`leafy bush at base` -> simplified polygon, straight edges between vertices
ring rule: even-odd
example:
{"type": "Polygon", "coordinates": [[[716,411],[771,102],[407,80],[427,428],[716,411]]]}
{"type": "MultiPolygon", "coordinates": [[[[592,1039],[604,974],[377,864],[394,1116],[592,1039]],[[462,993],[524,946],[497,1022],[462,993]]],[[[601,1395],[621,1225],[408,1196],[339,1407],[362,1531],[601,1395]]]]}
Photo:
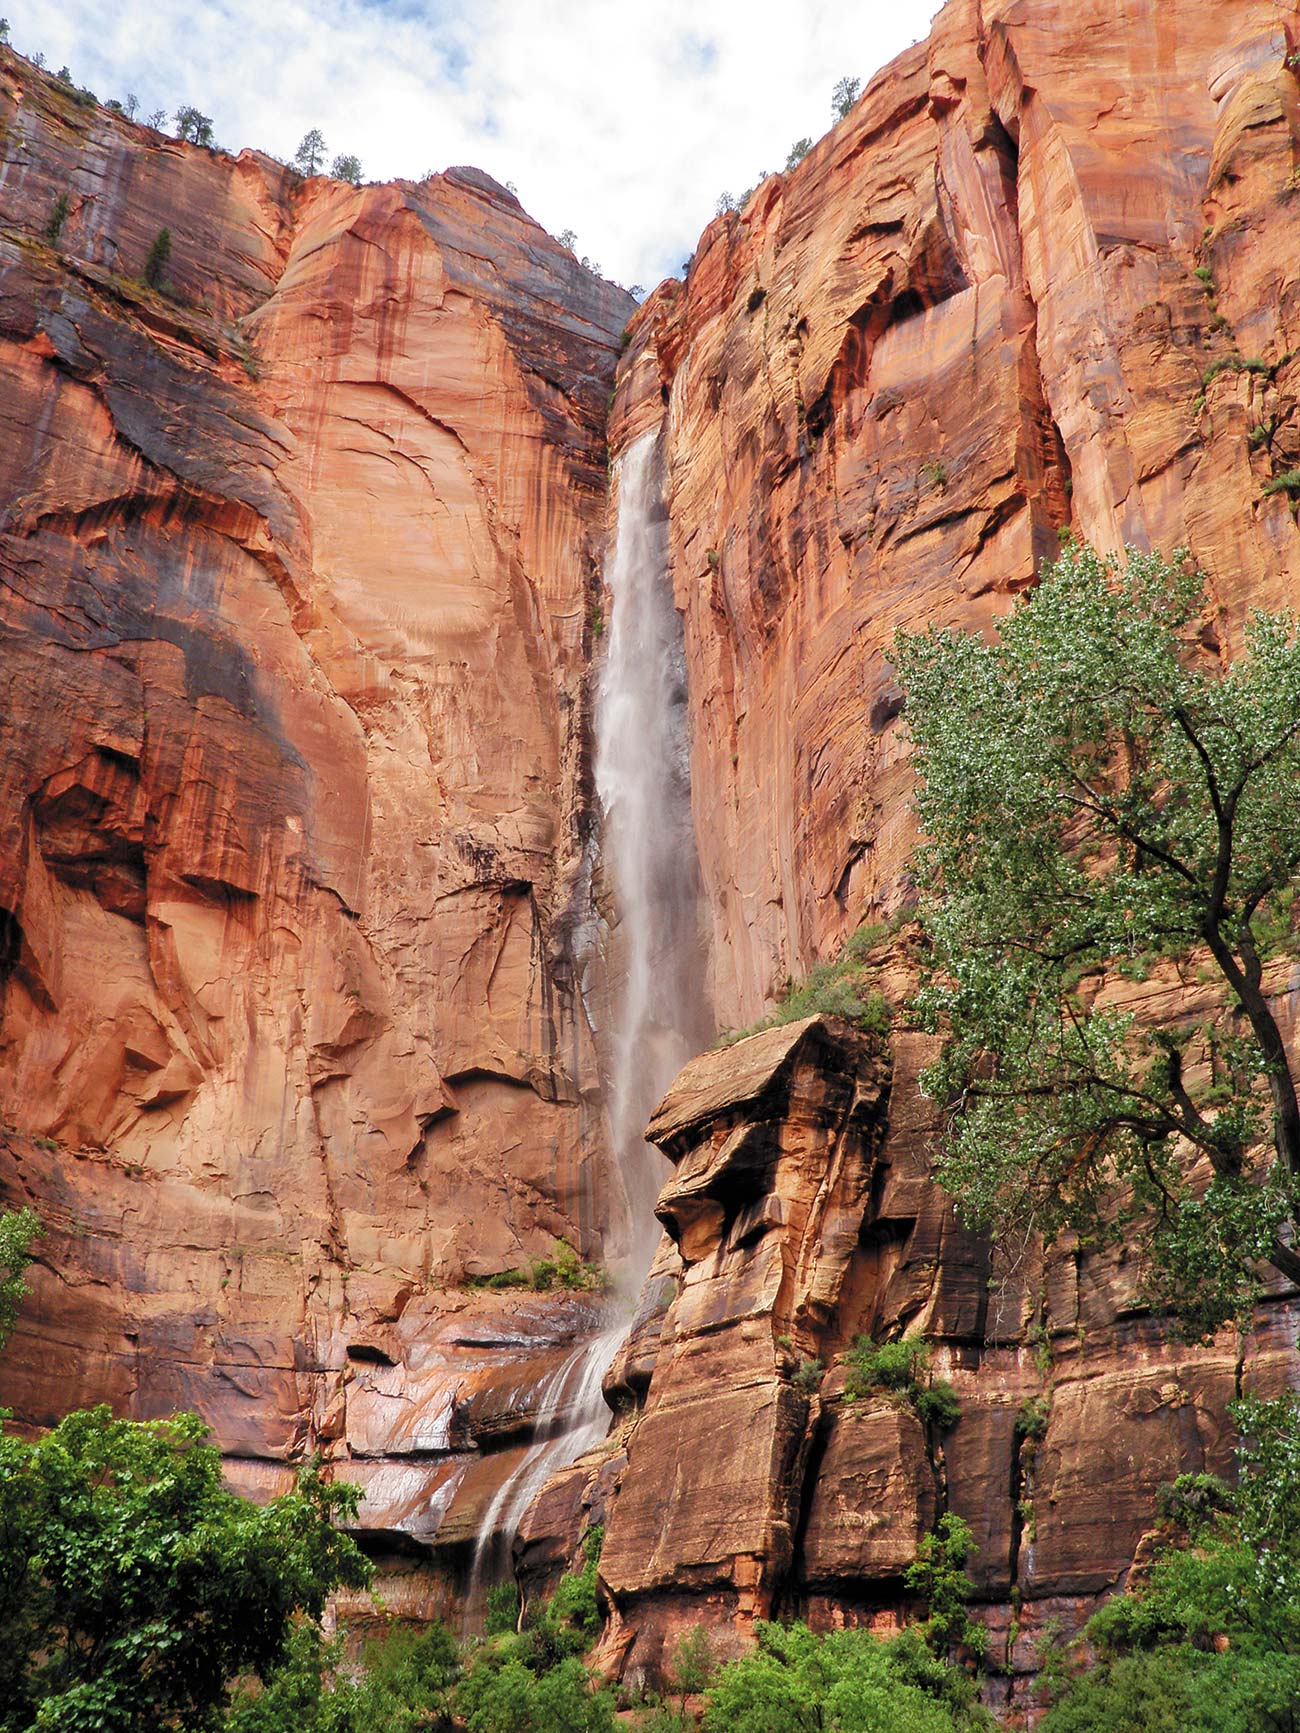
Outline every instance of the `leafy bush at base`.
{"type": "Polygon", "coordinates": [[[1060,1655],[1048,1670],[1056,1700],[1042,1725],[1048,1733],[1300,1733],[1300,1401],[1293,1395],[1269,1402],[1251,1398],[1232,1406],[1244,1438],[1237,1454],[1241,1480],[1235,1493],[1208,1475],[1184,1475],[1162,1499],[1167,1544],[1142,1585],[1107,1602],[1086,1626],[1086,1635],[1098,1654],[1095,1666],[1063,1680],[1060,1655]]]}
{"type": "Polygon", "coordinates": [[[219,1726],[231,1683],[242,1673],[267,1677],[284,1656],[299,1611],[315,1620],[335,1586],[363,1587],[371,1569],[353,1541],[334,1527],[334,1518],[355,1516],[358,1494],[354,1487],[328,1484],[313,1466],[300,1473],[297,1490],[261,1508],[222,1487],[220,1454],[206,1442],[207,1429],[194,1414],[141,1423],[118,1420],[103,1406],[71,1414],[46,1435],[32,1442],[0,1432],[0,1733],[136,1733],[143,1728],[204,1733],[219,1726]]]}
{"type": "Polygon", "coordinates": [[[466,1671],[454,1694],[454,1708],[471,1733],[614,1733],[614,1700],[610,1692],[595,1688],[580,1659],[599,1636],[600,1616],[597,1598],[597,1574],[602,1532],[597,1526],[585,1536],[583,1568],[563,1576],[549,1600],[527,1614],[522,1632],[511,1629],[489,1638],[467,1656],[466,1671]]]}
{"type": "Polygon", "coordinates": [[[824,1728],[840,1733],[969,1733],[995,1725],[978,1703],[974,1682],[932,1655],[916,1633],[909,1631],[885,1642],[866,1631],[840,1631],[817,1637],[803,1625],[759,1624],[757,1649],[723,1668],[706,1694],[703,1733],[815,1733],[824,1728]]]}

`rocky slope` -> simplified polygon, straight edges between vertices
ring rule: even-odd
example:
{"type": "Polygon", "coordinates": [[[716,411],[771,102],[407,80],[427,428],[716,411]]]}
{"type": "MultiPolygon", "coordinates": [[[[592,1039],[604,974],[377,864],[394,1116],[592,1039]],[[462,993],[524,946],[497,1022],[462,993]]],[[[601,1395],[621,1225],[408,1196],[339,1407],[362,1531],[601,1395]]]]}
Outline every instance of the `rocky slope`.
{"type": "Polygon", "coordinates": [[[5,1366],[5,1398],[33,1423],[99,1398],[139,1413],[198,1407],[233,1457],[281,1460],[316,1442],[395,1461],[367,1516],[426,1505],[452,1445],[473,1449],[472,1403],[540,1336],[541,1366],[573,1329],[572,1307],[466,1298],[464,1278],[524,1264],[560,1239],[597,1252],[612,1209],[589,1023],[580,992],[592,935],[587,689],[592,584],[604,516],[603,415],[629,298],[586,273],[495,183],[473,170],[367,189],[296,179],[270,159],[199,151],[95,109],[7,52],[0,65],[0,632],[4,693],[0,794],[0,1113],[13,1131],[2,1165],[6,1198],[33,1198],[47,1221],[32,1303],[5,1366]],[[162,294],[139,281],[160,230],[172,239],[162,294]]]}
{"type": "MultiPolygon", "coordinates": [[[[10,56],[0,64],[0,624],[6,701],[0,729],[0,1095],[3,1197],[35,1199],[50,1223],[32,1305],[4,1364],[5,1397],[31,1424],[100,1396],[138,1414],[195,1405],[210,1417],[242,1483],[269,1488],[317,1441],[367,1486],[366,1522],[462,1566],[480,1518],[527,1439],[540,1379],[599,1310],[588,1299],[487,1293],[463,1284],[567,1240],[595,1252],[618,1213],[583,985],[595,986],[587,682],[605,515],[605,412],[628,301],[586,274],[480,174],[359,190],[185,147],[90,108],[10,56]],[[163,296],[137,281],[161,228],[174,244],[163,296]]],[[[1104,546],[1188,544],[1209,577],[1226,655],[1252,606],[1300,601],[1300,542],[1289,475],[1300,466],[1300,30],[1283,0],[950,0],[927,40],[885,70],[805,161],[707,229],[684,281],[664,284],[634,317],[609,416],[611,449],[662,427],[672,582],[685,629],[696,822],[720,1021],[739,1025],[867,917],[905,907],[912,835],[898,693],[884,654],[898,624],[986,625],[1026,585],[1065,527],[1104,546]]],[[[1295,1378],[1296,1299],[1279,1290],[1249,1340],[1187,1351],[1137,1305],[1133,1270],[1075,1252],[1015,1263],[965,1234],[927,1178],[928,1110],[914,1083],[925,1045],[900,1027],[887,1045],[820,1022],[763,1036],[690,1065],[654,1121],[676,1171],[658,1205],[668,1236],[609,1386],[620,1420],[608,1445],[549,1485],[524,1526],[521,1565],[530,1581],[556,1568],[584,1511],[605,1516],[610,1667],[652,1674],[677,1630],[702,1620],[733,1642],[767,1611],[886,1623],[903,1612],[902,1567],[942,1506],[971,1521],[1000,1700],[1021,1706],[1044,1622],[1076,1622],[1129,1568],[1163,1479],[1225,1460],[1224,1401],[1241,1382],[1295,1378]],[[944,1435],[889,1403],[844,1400],[840,1354],[858,1331],[927,1333],[963,1414],[944,1435]],[[1045,1435],[1016,1428],[1026,1398],[1048,1399],[1045,1435]]],[[[389,1604],[427,1611],[446,1592],[394,1562],[389,1604]]],[[[899,995],[909,963],[897,946],[878,960],[899,995]]],[[[1176,984],[1154,981],[1145,1008],[1160,1017],[1176,984]]]]}

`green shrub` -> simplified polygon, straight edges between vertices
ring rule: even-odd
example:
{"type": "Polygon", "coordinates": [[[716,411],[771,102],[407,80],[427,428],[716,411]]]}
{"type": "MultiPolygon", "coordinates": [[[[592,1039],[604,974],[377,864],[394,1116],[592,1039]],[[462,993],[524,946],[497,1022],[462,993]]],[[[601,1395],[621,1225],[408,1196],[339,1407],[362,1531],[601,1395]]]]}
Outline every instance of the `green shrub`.
{"type": "Polygon", "coordinates": [[[922,1628],[927,1644],[935,1655],[942,1657],[959,1645],[982,1657],[987,1646],[987,1634],[983,1627],[971,1620],[966,1609],[970,1586],[965,1567],[975,1548],[969,1526],[952,1512],[939,1518],[934,1531],[923,1539],[916,1559],[905,1571],[906,1588],[926,1601],[927,1616],[922,1628]]]}
{"type": "Polygon", "coordinates": [[[284,1658],[298,1613],[316,1621],[335,1586],[363,1587],[372,1575],[366,1559],[334,1522],[356,1517],[357,1488],[326,1482],[313,1464],[300,1473],[296,1490],[260,1508],[223,1488],[221,1459],[196,1415],[139,1423],[113,1419],[107,1406],[71,1414],[34,1442],[0,1433],[0,1584],[22,1587],[19,1593],[0,1594],[0,1730],[21,1733],[36,1726],[74,1733],[142,1728],[206,1730],[218,1725],[232,1683],[244,1673],[267,1678],[284,1658]]]}
{"type": "Polygon", "coordinates": [[[595,1688],[580,1659],[599,1634],[600,1622],[596,1585],[602,1530],[593,1527],[584,1541],[585,1560],[582,1570],[565,1574],[551,1599],[526,1620],[524,1631],[493,1635],[474,1652],[454,1696],[454,1709],[470,1733],[615,1733],[614,1702],[610,1692],[595,1688]]]}
{"type": "Polygon", "coordinates": [[[791,1377],[791,1382],[794,1388],[803,1394],[814,1394],[818,1389],[825,1371],[820,1359],[816,1358],[801,1357],[791,1377]]]}
{"type": "Polygon", "coordinates": [[[929,1654],[913,1631],[884,1642],[865,1630],[842,1630],[818,1637],[800,1623],[785,1627],[761,1622],[756,1628],[757,1648],[722,1668],[707,1692],[703,1733],[810,1733],[823,1727],[839,1733],[974,1733],[975,1729],[992,1729],[995,1723],[977,1703],[974,1682],[929,1654]]]}
{"type": "Polygon", "coordinates": [[[1043,1733],[1129,1733],[1130,1728],[1161,1733],[1286,1733],[1297,1726],[1300,1683],[1300,1401],[1294,1394],[1269,1402],[1251,1398],[1231,1406],[1243,1437],[1238,1450],[1239,1485],[1235,1493],[1210,1474],[1185,1475],[1164,1491],[1159,1501],[1170,1539],[1140,1586],[1107,1602],[1085,1627],[1098,1659],[1093,1667],[1073,1676],[1059,1652],[1050,1671],[1056,1700],[1043,1725],[1043,1733]]]}
{"type": "Polygon", "coordinates": [[[956,1426],[961,1417],[960,1402],[953,1387],[944,1380],[934,1380],[931,1384],[918,1387],[912,1394],[913,1407],[924,1424],[935,1427],[939,1432],[946,1432],[956,1426]]]}
{"type": "Polygon", "coordinates": [[[1279,474],[1266,483],[1262,491],[1264,496],[1280,493],[1291,495],[1300,494],[1300,470],[1293,469],[1279,474]]]}
{"type": "Polygon", "coordinates": [[[911,1394],[920,1378],[928,1374],[931,1356],[930,1345],[919,1338],[908,1338],[878,1344],[868,1337],[859,1336],[847,1356],[849,1371],[844,1393],[852,1400],[883,1391],[911,1394]]]}
{"type": "Polygon", "coordinates": [[[494,1290],[525,1289],[540,1292],[562,1289],[567,1291],[602,1292],[608,1285],[608,1275],[598,1266],[583,1262],[573,1248],[558,1240],[550,1257],[536,1259],[526,1268],[512,1268],[483,1277],[468,1277],[467,1286],[494,1290]]]}
{"type": "Polygon", "coordinates": [[[25,1208],[18,1211],[0,1212],[0,1350],[4,1347],[14,1328],[20,1308],[28,1292],[24,1275],[32,1262],[32,1245],[41,1233],[41,1221],[34,1211],[25,1208]]]}
{"type": "Polygon", "coordinates": [[[1232,1490],[1217,1476],[1205,1473],[1189,1473],[1178,1477],[1173,1483],[1162,1486],[1157,1493],[1157,1512],[1162,1522],[1187,1532],[1192,1532],[1205,1522],[1232,1509],[1232,1490]]]}
{"type": "Polygon", "coordinates": [[[802,983],[789,982],[770,1014],[747,1028],[723,1032],[716,1045],[725,1047],[754,1034],[815,1015],[839,1016],[867,1033],[884,1039],[892,1026],[892,1009],[873,984],[875,969],[869,954],[891,930],[879,925],[867,925],[850,937],[835,960],[816,964],[802,983]]]}
{"type": "Polygon", "coordinates": [[[518,1624],[520,1605],[519,1587],[512,1581],[492,1586],[487,1592],[485,1629],[488,1636],[502,1635],[515,1631],[518,1624]]]}
{"type": "Polygon", "coordinates": [[[143,273],[143,281],[155,290],[160,287],[170,259],[171,249],[171,237],[169,228],[163,227],[158,233],[150,247],[143,273]]]}
{"type": "Polygon", "coordinates": [[[860,1335],[846,1356],[848,1370],[844,1394],[850,1402],[881,1394],[910,1405],[924,1423],[946,1432],[958,1423],[961,1413],[959,1399],[949,1382],[934,1378],[930,1370],[931,1346],[919,1338],[907,1338],[881,1343],[860,1335]]]}
{"type": "Polygon", "coordinates": [[[62,192],[54,200],[43,231],[43,237],[50,246],[58,245],[70,208],[70,198],[66,192],[62,192]]]}
{"type": "Polygon", "coordinates": [[[1016,1436],[1039,1443],[1046,1434],[1049,1420],[1050,1400],[1047,1396],[1030,1396],[1022,1402],[1017,1412],[1015,1424],[1016,1436]]]}

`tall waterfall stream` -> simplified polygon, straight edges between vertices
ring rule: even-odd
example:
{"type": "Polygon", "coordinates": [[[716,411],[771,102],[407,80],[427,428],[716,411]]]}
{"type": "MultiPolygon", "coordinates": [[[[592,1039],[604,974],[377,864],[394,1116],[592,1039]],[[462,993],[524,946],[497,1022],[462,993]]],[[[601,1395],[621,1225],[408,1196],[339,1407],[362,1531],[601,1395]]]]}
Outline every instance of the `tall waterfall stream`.
{"type": "Polygon", "coordinates": [[[624,1193],[622,1232],[611,1246],[621,1304],[611,1327],[578,1347],[538,1391],[538,1416],[531,1450],[485,1510],[474,1553],[470,1601],[493,1555],[508,1558],[520,1521],[550,1476],[601,1440],[610,1419],[602,1393],[603,1375],[627,1335],[635,1295],[649,1268],[660,1234],[652,1209],[668,1166],[643,1139],[644,1124],[677,1071],[709,1039],[710,1019],[704,990],[698,867],[691,810],[686,672],[680,620],[674,608],[667,562],[667,529],[657,437],[651,433],[630,446],[617,465],[617,534],[605,575],[611,606],[606,656],[597,688],[595,778],[603,820],[603,861],[615,908],[607,1096],[611,1143],[624,1193]]]}

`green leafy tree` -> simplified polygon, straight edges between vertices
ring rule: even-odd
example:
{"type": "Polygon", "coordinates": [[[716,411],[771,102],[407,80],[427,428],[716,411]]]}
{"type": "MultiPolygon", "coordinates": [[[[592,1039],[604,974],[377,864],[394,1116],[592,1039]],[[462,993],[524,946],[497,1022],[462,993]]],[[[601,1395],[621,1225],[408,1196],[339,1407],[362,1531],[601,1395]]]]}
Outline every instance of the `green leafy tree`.
{"type": "Polygon", "coordinates": [[[597,1573],[602,1531],[596,1526],[585,1536],[583,1568],[564,1574],[550,1599],[530,1612],[522,1631],[500,1630],[505,1620],[493,1618],[493,1631],[473,1655],[454,1696],[454,1709],[471,1733],[614,1733],[614,1702],[610,1693],[594,1686],[580,1659],[599,1636],[600,1616],[597,1598],[597,1573]]]}
{"type": "Polygon", "coordinates": [[[451,1692],[460,1672],[457,1644],[443,1624],[435,1624],[423,1630],[397,1627],[364,1643],[354,1662],[346,1664],[342,1637],[326,1643],[314,1622],[298,1620],[286,1644],[285,1657],[262,1690],[247,1684],[238,1694],[224,1723],[224,1733],[418,1733],[441,1723],[449,1711],[451,1692]]]}
{"type": "Polygon", "coordinates": [[[326,143],[322,134],[318,129],[312,128],[306,133],[299,144],[293,160],[293,168],[302,175],[311,176],[319,172],[326,158],[326,143]]]}
{"type": "Polygon", "coordinates": [[[360,186],[362,178],[362,170],[359,158],[351,153],[334,157],[330,172],[332,177],[346,182],[354,186],[360,186]]]}
{"type": "Polygon", "coordinates": [[[866,1631],[848,1630],[817,1637],[803,1625],[758,1624],[756,1649],[722,1668],[707,1692],[703,1733],[838,1733],[962,1733],[968,1729],[992,1729],[994,1724],[976,1701],[974,1683],[930,1654],[913,1631],[885,1643],[866,1631]]]}
{"type": "Polygon", "coordinates": [[[213,120],[191,105],[185,105],[177,110],[173,121],[178,139],[209,148],[213,145],[213,120]]]}
{"type": "Polygon", "coordinates": [[[1072,543],[990,641],[947,629],[899,635],[895,651],[920,778],[922,919],[933,965],[917,1002],[924,1022],[946,1039],[922,1086],[946,1107],[946,1139],[937,1170],[970,1221],[1008,1237],[1076,1230],[1090,1243],[1123,1237],[1147,1253],[1153,1299],[1179,1312],[1193,1333],[1206,1333],[1250,1305],[1260,1259],[1300,1281],[1300,1256],[1294,1248],[1300,1168],[1300,1107],[1264,973],[1271,946],[1290,943],[1290,909],[1300,858],[1300,649],[1291,617],[1254,615],[1242,653],[1226,671],[1210,650],[1202,583],[1185,558],[1130,552],[1123,563],[1072,543]],[[1121,976],[1142,974],[1161,955],[1200,971],[1216,990],[1188,995],[1168,1025],[1142,1024],[1123,1000],[1121,976]]]}
{"type": "Polygon", "coordinates": [[[7,17],[0,17],[0,45],[8,45],[10,38],[10,25],[7,17]]]}
{"type": "Polygon", "coordinates": [[[850,113],[858,98],[862,85],[858,78],[843,77],[836,83],[832,95],[832,108],[836,120],[842,120],[850,113]]]}
{"type": "Polygon", "coordinates": [[[333,1525],[356,1514],[357,1489],[327,1483],[314,1466],[301,1472],[296,1490],[261,1508],[223,1489],[220,1457],[194,1414],[141,1423],[113,1419],[105,1406],[72,1414],[34,1443],[0,1432],[0,1733],[137,1733],[144,1728],[200,1733],[219,1726],[231,1683],[243,1673],[265,1677],[283,1657],[296,1612],[317,1619],[332,1588],[366,1586],[371,1569],[353,1541],[333,1525]]]}
{"type": "Polygon", "coordinates": [[[943,1656],[959,1645],[982,1657],[987,1646],[987,1632],[970,1618],[966,1605],[971,1590],[965,1567],[976,1549],[968,1523],[952,1513],[945,1513],[939,1520],[934,1531],[923,1539],[916,1560],[905,1570],[906,1587],[926,1602],[927,1616],[923,1630],[927,1642],[936,1655],[943,1656]]]}
{"type": "Polygon", "coordinates": [[[804,136],[794,142],[789,151],[783,172],[789,172],[799,165],[811,151],[813,142],[810,137],[804,136]]]}
{"type": "Polygon", "coordinates": [[[28,1292],[24,1274],[33,1261],[32,1246],[41,1233],[41,1223],[34,1210],[25,1209],[0,1213],[0,1350],[4,1347],[15,1326],[20,1308],[28,1292]]]}

